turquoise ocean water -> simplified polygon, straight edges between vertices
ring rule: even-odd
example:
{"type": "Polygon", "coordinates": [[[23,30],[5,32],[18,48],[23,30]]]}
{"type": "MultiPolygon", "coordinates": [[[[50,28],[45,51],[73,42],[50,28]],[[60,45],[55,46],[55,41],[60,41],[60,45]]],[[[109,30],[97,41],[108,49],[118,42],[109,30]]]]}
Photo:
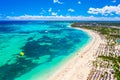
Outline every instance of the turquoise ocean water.
{"type": "Polygon", "coordinates": [[[70,27],[70,24],[73,22],[63,22],[45,21],[1,21],[0,24],[0,80],[45,80],[49,80],[48,77],[53,74],[58,68],[59,70],[59,66],[61,66],[65,59],[67,59],[70,55],[74,55],[76,51],[82,47],[86,44],[91,40],[91,38],[88,34],[84,32],[70,27]],[[21,57],[20,52],[24,52],[24,56],[22,56],[21,57]]]}

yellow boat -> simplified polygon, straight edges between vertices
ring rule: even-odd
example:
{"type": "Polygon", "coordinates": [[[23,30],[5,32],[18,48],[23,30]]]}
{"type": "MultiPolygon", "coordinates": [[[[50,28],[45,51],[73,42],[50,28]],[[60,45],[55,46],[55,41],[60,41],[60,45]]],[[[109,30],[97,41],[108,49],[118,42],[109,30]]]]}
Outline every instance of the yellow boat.
{"type": "Polygon", "coordinates": [[[24,52],[20,52],[20,56],[24,56],[24,52]]]}

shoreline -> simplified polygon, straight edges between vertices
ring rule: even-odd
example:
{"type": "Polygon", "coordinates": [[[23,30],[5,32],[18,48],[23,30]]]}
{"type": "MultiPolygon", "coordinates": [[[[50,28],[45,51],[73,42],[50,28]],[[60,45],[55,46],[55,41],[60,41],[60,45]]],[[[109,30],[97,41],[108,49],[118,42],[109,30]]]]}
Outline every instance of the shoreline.
{"type": "Polygon", "coordinates": [[[76,52],[76,56],[75,54],[72,59],[68,61],[65,65],[61,66],[61,68],[54,73],[49,79],[50,80],[87,80],[88,74],[89,76],[90,71],[92,68],[92,62],[95,58],[93,55],[95,54],[101,42],[102,44],[103,40],[102,42],[100,35],[90,30],[78,28],[74,28],[77,29],[81,30],[85,32],[92,37],[92,40],[86,45],[81,49],[76,52]]]}

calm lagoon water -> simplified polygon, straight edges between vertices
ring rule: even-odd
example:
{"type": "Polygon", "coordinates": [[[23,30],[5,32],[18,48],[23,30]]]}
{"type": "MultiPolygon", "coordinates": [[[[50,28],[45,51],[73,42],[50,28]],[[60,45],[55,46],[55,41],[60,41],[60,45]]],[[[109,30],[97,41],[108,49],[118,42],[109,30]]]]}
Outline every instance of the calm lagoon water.
{"type": "Polygon", "coordinates": [[[48,76],[49,78],[50,74],[54,74],[54,70],[58,68],[56,67],[61,65],[58,65],[65,59],[71,55],[75,54],[75,50],[76,51],[86,44],[88,43],[88,42],[91,38],[88,34],[82,31],[69,27],[72,22],[63,22],[45,21],[1,21],[0,24],[0,80],[37,80],[38,77],[40,78],[38,80],[48,80],[48,76]],[[24,56],[20,56],[20,52],[24,52],[24,56]]]}

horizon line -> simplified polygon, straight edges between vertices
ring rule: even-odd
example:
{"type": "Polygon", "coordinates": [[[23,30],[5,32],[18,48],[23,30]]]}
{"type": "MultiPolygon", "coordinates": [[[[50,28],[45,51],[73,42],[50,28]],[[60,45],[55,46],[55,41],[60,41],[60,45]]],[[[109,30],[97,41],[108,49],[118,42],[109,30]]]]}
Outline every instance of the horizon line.
{"type": "Polygon", "coordinates": [[[7,16],[4,18],[0,18],[0,20],[38,20],[42,21],[40,20],[44,21],[42,20],[47,21],[120,21],[120,17],[102,17],[88,16],[61,16],[63,15],[59,16],[46,16],[32,15],[23,15],[19,16],[7,16]]]}

